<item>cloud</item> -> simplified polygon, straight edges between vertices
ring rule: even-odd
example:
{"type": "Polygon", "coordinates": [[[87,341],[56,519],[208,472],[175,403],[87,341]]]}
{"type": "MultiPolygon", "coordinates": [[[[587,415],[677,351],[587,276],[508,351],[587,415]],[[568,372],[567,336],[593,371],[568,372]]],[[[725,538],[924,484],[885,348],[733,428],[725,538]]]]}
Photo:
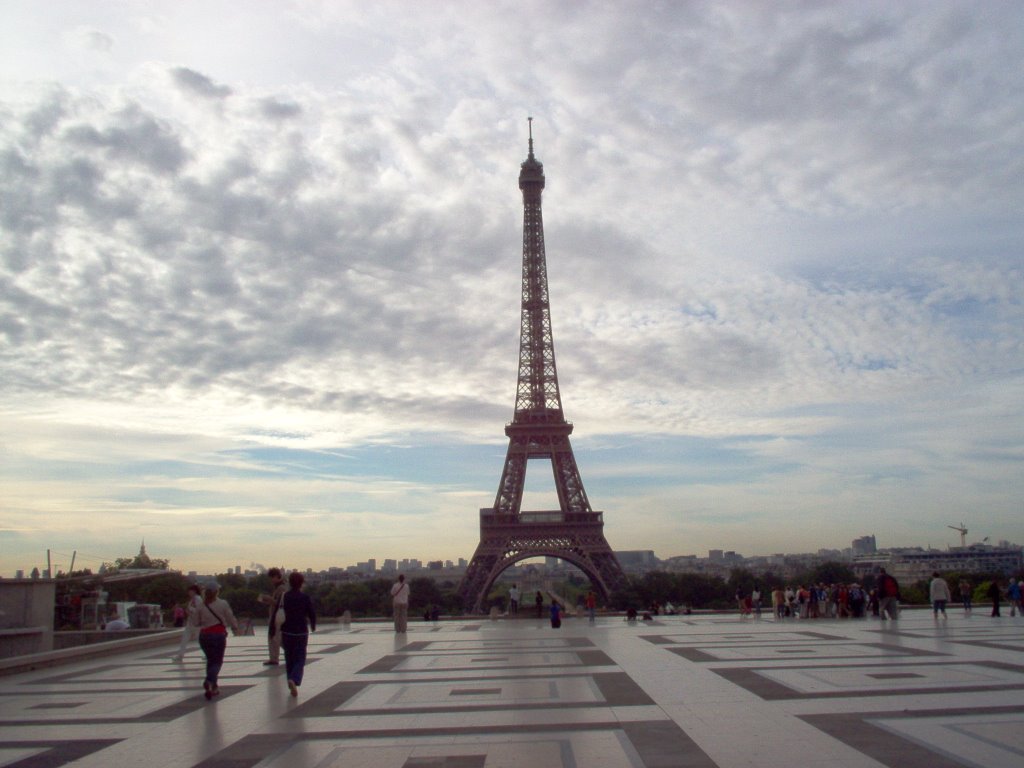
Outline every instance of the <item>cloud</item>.
{"type": "Polygon", "coordinates": [[[293,101],[287,100],[282,101],[272,97],[267,97],[260,100],[260,108],[264,116],[271,118],[286,119],[296,117],[302,114],[302,109],[300,105],[293,101]]]}
{"type": "Polygon", "coordinates": [[[91,27],[83,26],[74,30],[73,35],[73,41],[83,48],[92,51],[103,53],[108,53],[114,48],[115,42],[114,38],[105,32],[91,27]]]}
{"type": "Polygon", "coordinates": [[[170,74],[174,82],[183,90],[200,96],[207,99],[220,100],[224,99],[231,95],[233,91],[230,87],[223,85],[217,85],[210,77],[187,67],[176,67],[171,70],[170,74]]]}
{"type": "MultiPolygon", "coordinates": [[[[1006,470],[1019,449],[1024,274],[1020,266],[1024,105],[1016,78],[1022,59],[1017,9],[998,5],[967,14],[956,4],[849,7],[754,4],[645,10],[488,4],[395,16],[389,8],[303,6],[287,17],[254,19],[261,45],[179,47],[159,30],[184,28],[174,8],[163,25],[131,22],[147,47],[144,57],[92,81],[6,84],[0,94],[0,392],[6,414],[69,430],[115,425],[138,436],[185,435],[172,448],[138,445],[168,461],[137,487],[160,490],[159,517],[226,506],[257,519],[295,493],[302,480],[281,481],[272,504],[225,502],[244,485],[233,475],[187,489],[167,479],[200,444],[214,467],[256,445],[303,451],[398,445],[487,446],[496,466],[463,478],[464,456],[438,473],[436,499],[424,502],[408,453],[375,475],[401,505],[453,519],[456,493],[494,494],[517,372],[522,214],[516,179],[526,149],[524,117],[532,113],[536,151],[547,171],[544,210],[555,341],[563,399],[580,447],[653,439],[663,452],[602,467],[594,482],[627,516],[648,509],[652,535],[685,519],[684,508],[741,521],[771,519],[785,497],[811,520],[833,489],[845,512],[870,506],[879,488],[902,502],[914,495],[951,508],[944,472],[1003,511],[1020,485],[1006,470]],[[707,441],[715,458],[740,457],[744,466],[673,448],[683,437],[707,441]],[[614,474],[645,478],[657,488],[615,487],[614,474]]],[[[76,472],[101,474],[124,458],[104,431],[81,443],[76,472]]],[[[294,509],[323,516],[344,506],[332,489],[298,501],[294,509]]],[[[98,25],[121,52],[132,35],[114,23],[98,25]]],[[[121,508],[96,488],[89,509],[121,508]]],[[[364,507],[365,532],[387,509],[364,507]]],[[[59,440],[25,459],[27,473],[59,440]]],[[[214,14],[206,34],[223,33],[214,14]]]]}

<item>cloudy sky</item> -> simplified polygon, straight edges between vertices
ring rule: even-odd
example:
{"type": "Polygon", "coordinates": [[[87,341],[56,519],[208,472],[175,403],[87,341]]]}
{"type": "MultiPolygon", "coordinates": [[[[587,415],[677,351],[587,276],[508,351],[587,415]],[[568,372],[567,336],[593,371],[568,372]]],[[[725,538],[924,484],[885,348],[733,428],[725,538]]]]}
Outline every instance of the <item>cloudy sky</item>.
{"type": "MultiPolygon", "coordinates": [[[[554,333],[562,395],[584,484],[614,549],[653,549],[661,558],[722,548],[752,554],[848,547],[852,538],[874,532],[881,546],[959,544],[948,524],[966,523],[970,539],[1024,541],[1024,6],[1019,3],[331,2],[6,2],[0,21],[0,576],[53,562],[87,567],[146,548],[182,570],[214,571],[252,563],[321,568],[370,558],[470,558],[478,539],[478,508],[493,504],[507,443],[518,361],[522,202],[516,182],[532,114],[537,157],[545,164],[544,214],[554,333]]],[[[525,510],[554,507],[550,466],[529,464],[525,510]]]]}

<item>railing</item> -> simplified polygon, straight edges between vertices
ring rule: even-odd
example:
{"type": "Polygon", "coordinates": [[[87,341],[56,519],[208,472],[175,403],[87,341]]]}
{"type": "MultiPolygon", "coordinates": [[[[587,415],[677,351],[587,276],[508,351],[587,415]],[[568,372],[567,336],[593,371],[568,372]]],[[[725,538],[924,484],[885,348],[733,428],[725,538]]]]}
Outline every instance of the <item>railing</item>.
{"type": "Polygon", "coordinates": [[[517,514],[496,513],[493,508],[481,508],[480,513],[481,524],[492,525],[520,525],[582,523],[599,524],[603,522],[603,512],[590,512],[578,513],[556,510],[521,512],[517,514]]]}

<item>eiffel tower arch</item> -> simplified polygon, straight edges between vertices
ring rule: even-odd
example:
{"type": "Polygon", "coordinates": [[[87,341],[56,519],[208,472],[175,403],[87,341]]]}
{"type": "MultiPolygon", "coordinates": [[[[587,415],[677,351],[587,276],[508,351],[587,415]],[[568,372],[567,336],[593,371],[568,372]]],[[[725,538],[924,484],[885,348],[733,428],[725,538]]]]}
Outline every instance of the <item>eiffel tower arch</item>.
{"type": "Polygon", "coordinates": [[[538,556],[557,557],[579,567],[606,601],[612,591],[626,584],[625,575],[603,533],[603,512],[592,510],[577,467],[569,438],[574,426],[564,418],[557,377],[550,312],[541,201],[545,180],[542,164],[534,157],[531,119],[527,161],[522,162],[519,180],[524,206],[520,353],[514,420],[504,428],[509,444],[494,506],[480,509],[480,541],[458,589],[466,608],[480,613],[488,591],[501,573],[516,562],[538,556]],[[523,511],[521,507],[528,460],[543,459],[551,462],[559,505],[557,510],[523,511]]]}

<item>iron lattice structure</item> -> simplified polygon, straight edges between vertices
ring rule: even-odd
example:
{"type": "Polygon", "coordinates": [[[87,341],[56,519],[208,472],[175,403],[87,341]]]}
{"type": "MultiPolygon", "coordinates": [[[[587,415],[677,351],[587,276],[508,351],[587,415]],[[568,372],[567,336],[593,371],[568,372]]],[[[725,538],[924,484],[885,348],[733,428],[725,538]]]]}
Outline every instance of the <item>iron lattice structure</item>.
{"type": "Polygon", "coordinates": [[[603,514],[592,510],[581,479],[569,438],[574,426],[564,418],[557,377],[551,321],[541,201],[545,180],[542,164],[534,157],[531,123],[528,157],[522,164],[519,179],[524,209],[520,354],[514,418],[505,428],[509,445],[494,505],[480,510],[480,541],[459,588],[465,606],[479,613],[492,584],[503,571],[518,561],[537,556],[552,556],[568,561],[584,572],[606,600],[611,591],[625,584],[625,576],[603,533],[603,514]],[[521,510],[527,463],[532,457],[551,461],[560,509],[530,512],[521,510]]]}

